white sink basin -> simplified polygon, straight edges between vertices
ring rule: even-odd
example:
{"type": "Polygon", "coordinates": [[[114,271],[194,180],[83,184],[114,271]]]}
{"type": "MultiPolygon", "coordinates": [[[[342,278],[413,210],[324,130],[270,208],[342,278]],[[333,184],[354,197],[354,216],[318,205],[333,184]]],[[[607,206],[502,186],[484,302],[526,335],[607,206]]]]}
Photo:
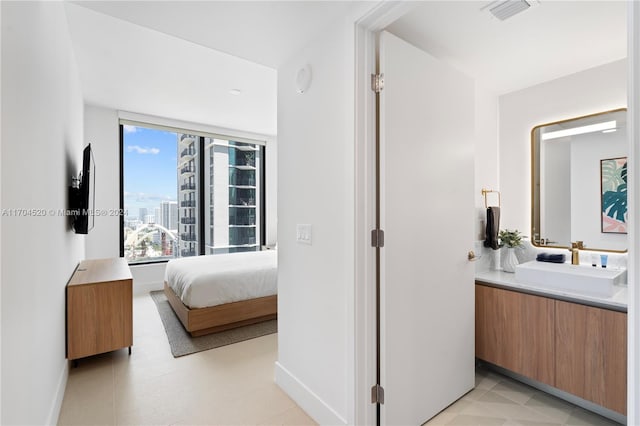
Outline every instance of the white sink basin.
{"type": "Polygon", "coordinates": [[[532,284],[550,289],[563,290],[575,293],[606,297],[611,297],[614,293],[614,285],[626,283],[627,279],[626,270],[598,268],[580,265],[574,265],[565,263],[561,264],[535,261],[531,261],[515,266],[515,278],[517,282],[524,284],[532,284]]]}

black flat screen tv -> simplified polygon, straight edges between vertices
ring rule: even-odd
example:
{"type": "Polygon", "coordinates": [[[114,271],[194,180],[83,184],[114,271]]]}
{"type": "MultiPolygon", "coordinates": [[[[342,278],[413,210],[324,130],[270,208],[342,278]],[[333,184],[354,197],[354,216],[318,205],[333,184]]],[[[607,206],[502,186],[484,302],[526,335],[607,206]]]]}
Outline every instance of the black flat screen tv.
{"type": "Polygon", "coordinates": [[[77,234],[87,234],[94,226],[95,196],[95,163],[90,143],[84,148],[83,157],[82,171],[80,176],[79,183],[76,188],[71,187],[71,206],[73,221],[72,225],[74,230],[77,234]]]}

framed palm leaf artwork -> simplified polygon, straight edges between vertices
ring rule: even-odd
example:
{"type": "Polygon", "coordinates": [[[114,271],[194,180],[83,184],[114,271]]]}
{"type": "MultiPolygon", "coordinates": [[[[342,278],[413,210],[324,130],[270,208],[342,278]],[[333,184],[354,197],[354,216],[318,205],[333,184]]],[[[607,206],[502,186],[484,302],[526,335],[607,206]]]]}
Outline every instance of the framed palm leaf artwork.
{"type": "Polygon", "coordinates": [[[601,173],[601,233],[627,233],[627,157],[620,157],[620,158],[604,159],[600,161],[601,165],[600,169],[601,173]]]}

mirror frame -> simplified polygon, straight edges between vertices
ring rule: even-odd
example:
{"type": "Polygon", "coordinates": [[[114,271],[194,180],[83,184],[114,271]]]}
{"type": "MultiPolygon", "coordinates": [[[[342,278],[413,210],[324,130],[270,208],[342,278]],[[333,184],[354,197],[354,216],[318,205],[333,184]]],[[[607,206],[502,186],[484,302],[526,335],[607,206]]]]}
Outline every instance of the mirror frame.
{"type": "MultiPolygon", "coordinates": [[[[537,248],[547,248],[570,249],[570,246],[544,245],[540,245],[538,241],[534,238],[536,226],[540,228],[540,189],[536,187],[536,178],[540,173],[540,150],[536,148],[535,131],[543,127],[581,119],[593,117],[611,113],[627,111],[627,107],[623,107],[591,114],[571,118],[538,125],[533,127],[530,132],[531,144],[531,228],[530,226],[531,236],[530,241],[533,246],[537,248]],[[536,209],[536,199],[538,204],[536,209]]],[[[603,249],[588,247],[584,247],[583,251],[592,251],[616,253],[627,253],[629,249],[621,250],[603,249]]]]}

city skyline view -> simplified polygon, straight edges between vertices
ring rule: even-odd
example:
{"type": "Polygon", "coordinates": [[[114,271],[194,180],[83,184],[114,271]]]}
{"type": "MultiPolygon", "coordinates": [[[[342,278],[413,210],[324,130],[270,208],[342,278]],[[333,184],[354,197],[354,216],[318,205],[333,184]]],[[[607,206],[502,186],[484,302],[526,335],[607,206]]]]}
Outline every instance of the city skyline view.
{"type": "Polygon", "coordinates": [[[149,215],[155,215],[155,209],[160,207],[162,201],[177,201],[177,183],[176,170],[178,133],[128,125],[124,125],[124,145],[124,199],[125,219],[134,219],[139,217],[141,208],[146,208],[149,215]]]}
{"type": "Polygon", "coordinates": [[[169,131],[139,126],[123,125],[123,164],[124,210],[123,247],[126,259],[130,262],[162,261],[177,257],[259,250],[261,231],[261,175],[263,156],[259,146],[248,142],[239,142],[226,137],[219,138],[193,135],[187,131],[169,131]]]}

